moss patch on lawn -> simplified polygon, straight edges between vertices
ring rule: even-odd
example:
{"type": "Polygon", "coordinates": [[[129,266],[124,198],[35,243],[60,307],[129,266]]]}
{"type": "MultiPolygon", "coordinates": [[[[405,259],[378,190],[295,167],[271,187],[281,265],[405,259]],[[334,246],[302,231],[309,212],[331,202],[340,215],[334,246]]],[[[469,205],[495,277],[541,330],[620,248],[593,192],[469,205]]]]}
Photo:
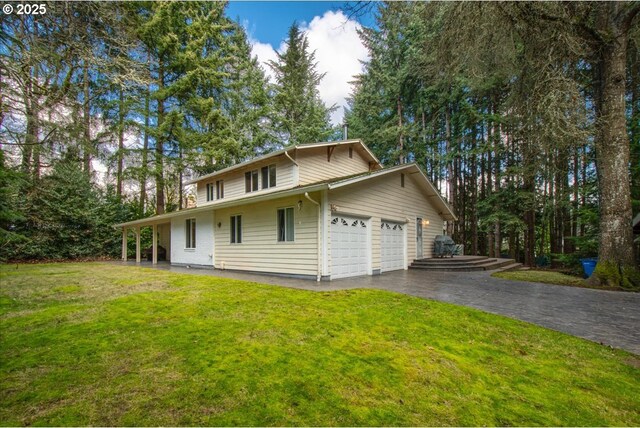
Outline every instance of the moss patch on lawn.
{"type": "Polygon", "coordinates": [[[493,273],[492,277],[520,281],[544,283],[550,284],[563,285],[582,287],[588,287],[588,285],[584,279],[574,276],[555,271],[530,269],[531,270],[516,270],[493,273]]]}
{"type": "Polygon", "coordinates": [[[0,425],[10,425],[496,425],[640,425],[640,359],[634,355],[518,321],[466,308],[378,290],[354,290],[318,293],[213,277],[182,274],[112,264],[91,263],[0,266],[0,425]]]}

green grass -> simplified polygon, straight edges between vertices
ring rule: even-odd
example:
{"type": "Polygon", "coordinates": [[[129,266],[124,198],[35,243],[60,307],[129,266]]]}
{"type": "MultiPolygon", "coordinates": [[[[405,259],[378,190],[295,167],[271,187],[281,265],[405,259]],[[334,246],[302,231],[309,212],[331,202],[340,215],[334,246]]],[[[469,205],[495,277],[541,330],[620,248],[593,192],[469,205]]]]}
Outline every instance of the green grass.
{"type": "MultiPolygon", "coordinates": [[[[583,287],[587,287],[588,285],[584,279],[554,271],[530,269],[532,270],[520,270],[500,272],[494,273],[492,276],[504,279],[520,281],[534,282],[551,284],[583,287]]],[[[605,288],[610,289],[609,287],[597,287],[600,288],[605,288]]]]}
{"type": "Polygon", "coordinates": [[[96,263],[5,266],[0,267],[0,425],[606,425],[640,425],[640,357],[532,325],[475,310],[377,290],[310,292],[204,276],[175,274],[156,270],[96,263]]]}

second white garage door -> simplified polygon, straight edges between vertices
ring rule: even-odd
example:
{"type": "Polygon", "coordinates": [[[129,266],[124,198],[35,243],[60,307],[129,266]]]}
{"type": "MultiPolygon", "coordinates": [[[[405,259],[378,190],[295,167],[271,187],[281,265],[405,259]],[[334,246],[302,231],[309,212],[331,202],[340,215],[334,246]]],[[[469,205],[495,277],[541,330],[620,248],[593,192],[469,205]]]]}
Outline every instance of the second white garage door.
{"type": "Polygon", "coordinates": [[[404,269],[405,267],[405,230],[404,232],[405,225],[399,223],[384,221],[381,222],[381,272],[404,269]]]}
{"type": "Polygon", "coordinates": [[[366,222],[360,219],[344,216],[332,216],[330,229],[331,233],[331,279],[363,275],[369,274],[369,246],[368,241],[369,231],[366,222]]]}

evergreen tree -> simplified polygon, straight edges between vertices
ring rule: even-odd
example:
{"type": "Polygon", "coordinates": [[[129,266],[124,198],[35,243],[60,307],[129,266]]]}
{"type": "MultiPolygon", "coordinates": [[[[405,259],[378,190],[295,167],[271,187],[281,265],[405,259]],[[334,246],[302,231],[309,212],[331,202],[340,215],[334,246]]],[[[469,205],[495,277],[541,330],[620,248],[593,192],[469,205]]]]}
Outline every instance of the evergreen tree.
{"type": "Polygon", "coordinates": [[[61,160],[56,161],[50,175],[42,176],[36,184],[31,184],[21,199],[20,208],[24,215],[23,220],[15,222],[16,231],[28,238],[29,244],[21,247],[20,252],[7,254],[9,258],[23,258],[32,259],[93,257],[102,254],[98,241],[94,240],[96,213],[100,204],[92,184],[73,154],[61,160]]]}
{"type": "Polygon", "coordinates": [[[21,247],[28,241],[20,231],[16,230],[15,225],[16,223],[24,220],[24,213],[19,209],[18,202],[21,198],[21,191],[25,186],[23,174],[10,167],[6,164],[4,152],[0,149],[0,261],[5,261],[14,250],[21,247]]]}
{"type": "Polygon", "coordinates": [[[411,14],[406,12],[416,8],[411,3],[382,3],[378,8],[377,22],[376,28],[365,28],[360,31],[360,37],[370,53],[370,59],[365,65],[365,72],[357,78],[356,86],[360,96],[352,101],[353,112],[347,119],[352,130],[380,154],[382,162],[391,163],[403,163],[411,149],[413,126],[416,118],[412,108],[411,100],[416,92],[416,83],[410,79],[410,69],[413,58],[410,52],[411,40],[410,36],[411,14]]]}
{"type": "MultiPolygon", "coordinates": [[[[632,288],[637,279],[630,262],[628,207],[625,186],[620,186],[615,198],[605,195],[608,180],[601,175],[630,174],[626,168],[613,171],[613,160],[623,158],[617,165],[627,165],[626,150],[595,149],[611,137],[613,128],[603,131],[603,124],[614,123],[619,134],[621,105],[605,107],[607,102],[624,100],[625,96],[607,97],[598,91],[619,90],[620,79],[608,83],[605,74],[615,68],[618,74],[624,69],[620,46],[626,46],[627,97],[631,102],[626,111],[627,130],[631,140],[631,158],[637,157],[638,80],[637,76],[637,6],[553,3],[421,3],[401,4],[379,4],[376,29],[364,29],[360,34],[371,55],[363,74],[357,78],[347,117],[351,136],[364,138],[383,161],[396,163],[405,159],[418,161],[458,214],[460,220],[447,228],[456,240],[464,243],[466,253],[498,256],[505,252],[533,267],[540,258],[552,259],[552,263],[573,262],[596,253],[598,240],[611,243],[614,236],[620,237],[616,256],[603,243],[598,250],[609,266],[598,275],[599,280],[632,288]],[[614,122],[600,120],[603,111],[616,112],[614,122]],[[610,58],[603,54],[616,50],[606,44],[613,40],[619,56],[610,58]],[[624,228],[624,233],[612,233],[612,227],[624,228]],[[601,216],[598,223],[597,213],[599,191],[601,216]],[[616,68],[606,64],[616,58],[616,68]],[[598,39],[597,34],[611,34],[598,39]]],[[[631,195],[638,195],[636,164],[631,162],[631,195]]],[[[618,138],[615,143],[623,146],[626,138],[618,138]]]]}
{"type": "Polygon", "coordinates": [[[259,65],[256,57],[252,57],[251,50],[244,28],[235,23],[229,41],[228,68],[229,72],[226,82],[226,112],[229,118],[231,129],[231,135],[236,139],[239,150],[234,160],[242,160],[270,150],[274,144],[275,139],[272,121],[273,111],[272,100],[269,94],[267,80],[264,72],[259,65]]]}
{"type": "Polygon", "coordinates": [[[287,145],[310,143],[324,140],[330,136],[332,132],[329,122],[329,115],[332,110],[325,107],[319,96],[317,87],[324,75],[317,72],[317,65],[315,61],[315,53],[309,51],[308,41],[295,22],[289,29],[286,52],[277,53],[278,59],[269,63],[275,74],[276,81],[273,86],[274,96],[274,124],[280,138],[287,145]]]}

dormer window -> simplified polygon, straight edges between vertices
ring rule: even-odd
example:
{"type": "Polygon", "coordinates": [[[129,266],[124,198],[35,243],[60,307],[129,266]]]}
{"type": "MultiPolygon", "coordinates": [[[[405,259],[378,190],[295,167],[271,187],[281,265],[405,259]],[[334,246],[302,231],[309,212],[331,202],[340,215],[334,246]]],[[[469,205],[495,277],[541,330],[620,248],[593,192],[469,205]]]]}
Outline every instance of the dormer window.
{"type": "Polygon", "coordinates": [[[262,179],[262,189],[265,189],[276,186],[276,166],[277,165],[273,164],[268,166],[262,167],[261,171],[262,179]]]}
{"type": "Polygon", "coordinates": [[[254,171],[249,171],[245,173],[245,192],[248,193],[253,191],[257,191],[259,189],[258,180],[258,170],[252,170],[254,171]]]}

